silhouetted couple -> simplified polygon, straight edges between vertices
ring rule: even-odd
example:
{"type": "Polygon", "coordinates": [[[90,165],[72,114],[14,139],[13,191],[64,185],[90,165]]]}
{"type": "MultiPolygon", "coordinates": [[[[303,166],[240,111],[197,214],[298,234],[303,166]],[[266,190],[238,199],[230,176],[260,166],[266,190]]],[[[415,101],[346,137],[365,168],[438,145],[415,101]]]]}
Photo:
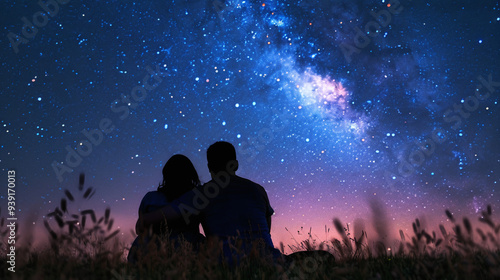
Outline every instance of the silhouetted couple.
{"type": "Polygon", "coordinates": [[[250,255],[251,251],[278,259],[283,256],[274,246],[270,236],[271,222],[271,217],[274,213],[265,190],[258,184],[234,174],[238,169],[238,163],[234,146],[227,142],[216,142],[208,148],[207,155],[208,167],[212,180],[201,186],[196,170],[190,160],[182,155],[175,155],[170,158],[163,168],[163,180],[157,191],[147,193],[141,202],[139,209],[139,219],[136,225],[136,231],[138,235],[131,248],[128,258],[129,262],[137,262],[137,257],[145,253],[149,242],[158,236],[165,236],[165,227],[169,239],[177,244],[181,239],[191,243],[195,249],[204,242],[204,238],[199,231],[200,222],[208,242],[214,241],[222,243],[222,258],[231,265],[238,263],[242,257],[250,255]]]}

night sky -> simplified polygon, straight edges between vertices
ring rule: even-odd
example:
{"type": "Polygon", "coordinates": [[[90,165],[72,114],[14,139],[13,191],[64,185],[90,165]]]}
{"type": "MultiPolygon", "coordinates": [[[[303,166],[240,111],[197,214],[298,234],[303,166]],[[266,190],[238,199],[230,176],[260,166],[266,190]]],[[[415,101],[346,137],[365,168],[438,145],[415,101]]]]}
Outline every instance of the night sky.
{"type": "MultiPolygon", "coordinates": [[[[495,211],[500,205],[500,105],[500,4],[496,1],[346,1],[222,1],[104,1],[52,0],[45,10],[35,1],[4,1],[0,4],[1,16],[0,165],[6,183],[7,170],[17,170],[16,203],[20,222],[42,227],[43,218],[58,205],[66,188],[76,193],[79,173],[86,173],[86,185],[96,187],[94,198],[77,206],[102,212],[109,205],[125,240],[132,237],[130,230],[135,223],[140,199],[160,183],[162,166],[173,154],[182,153],[192,160],[203,182],[210,180],[206,162],[206,150],[214,141],[225,140],[236,145],[240,168],[238,174],[262,185],[267,191],[274,210],[272,236],[275,242],[292,242],[290,232],[301,241],[310,227],[322,239],[334,216],[352,224],[357,218],[372,219],[369,201],[377,197],[386,208],[388,222],[393,230],[410,230],[413,218],[422,217],[430,224],[447,223],[444,210],[449,209],[457,215],[475,215],[490,203],[495,211]]],[[[2,184],[1,199],[2,216],[6,215],[6,184],[2,184]]]]}

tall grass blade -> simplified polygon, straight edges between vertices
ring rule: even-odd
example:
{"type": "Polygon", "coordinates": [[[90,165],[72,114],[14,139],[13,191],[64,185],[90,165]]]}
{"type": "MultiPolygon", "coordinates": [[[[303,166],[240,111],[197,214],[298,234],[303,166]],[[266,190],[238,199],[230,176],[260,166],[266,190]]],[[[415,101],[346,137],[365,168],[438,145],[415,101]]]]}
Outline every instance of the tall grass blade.
{"type": "Polygon", "coordinates": [[[70,201],[74,201],[74,197],[73,196],[69,190],[65,189],[65,191],[64,191],[66,196],[70,201]]]}
{"type": "Polygon", "coordinates": [[[107,231],[110,231],[113,225],[114,221],[113,219],[110,219],[107,227],[107,231]]]}
{"type": "Polygon", "coordinates": [[[78,187],[79,191],[82,191],[83,189],[84,184],[85,180],[85,176],[84,173],[81,173],[79,177],[79,183],[78,187]]]}
{"type": "Polygon", "coordinates": [[[110,215],[110,209],[108,206],[105,211],[105,217],[104,215],[105,219],[105,224],[108,224],[109,219],[110,215]]]}
{"type": "Polygon", "coordinates": [[[118,234],[120,230],[116,229],[118,230],[116,230],[104,239],[104,241],[107,241],[112,238],[118,234]]]}
{"type": "Polygon", "coordinates": [[[67,207],[67,203],[65,199],[61,199],[61,204],[60,202],[61,210],[64,212],[68,212],[67,207]]]}
{"type": "Polygon", "coordinates": [[[471,235],[472,233],[472,228],[469,220],[465,217],[463,219],[464,227],[465,227],[468,234],[471,235]]]}
{"type": "Polygon", "coordinates": [[[89,187],[85,192],[83,195],[83,198],[88,198],[90,194],[92,191],[92,187],[89,187]]]}
{"type": "Polygon", "coordinates": [[[57,235],[50,227],[49,222],[48,224],[47,220],[44,220],[44,225],[47,230],[48,231],[52,238],[52,239],[57,240],[57,235]]]}
{"type": "Polygon", "coordinates": [[[445,212],[448,218],[453,222],[455,222],[455,220],[451,212],[447,209],[446,208],[445,212]]]}

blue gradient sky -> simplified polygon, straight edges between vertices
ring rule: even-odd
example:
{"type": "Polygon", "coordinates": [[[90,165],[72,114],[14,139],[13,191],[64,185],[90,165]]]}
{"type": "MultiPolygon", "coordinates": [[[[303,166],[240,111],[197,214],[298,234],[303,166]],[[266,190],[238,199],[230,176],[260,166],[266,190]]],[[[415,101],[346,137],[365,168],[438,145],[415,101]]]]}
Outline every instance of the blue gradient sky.
{"type": "MultiPolygon", "coordinates": [[[[65,4],[49,5],[45,23],[41,6],[34,2],[14,1],[0,4],[6,15],[0,19],[3,34],[0,39],[2,69],[0,166],[6,178],[7,170],[15,169],[17,174],[17,205],[20,219],[39,227],[44,216],[57,206],[65,188],[76,191],[79,173],[86,173],[86,185],[96,187],[95,196],[78,207],[101,211],[110,206],[124,237],[129,238],[141,198],[159,184],[162,166],[172,154],[181,153],[191,158],[204,182],[210,179],[206,165],[205,152],[209,145],[218,140],[229,141],[236,146],[241,168],[238,174],[263,185],[275,210],[272,235],[275,241],[291,242],[289,232],[312,228],[321,240],[333,216],[350,223],[359,218],[372,220],[368,200],[376,196],[385,205],[391,229],[410,229],[414,217],[425,217],[430,224],[445,222],[444,209],[448,208],[458,215],[474,215],[488,204],[499,206],[498,186],[500,167],[499,95],[500,87],[499,47],[500,7],[496,1],[319,1],[228,1],[227,6],[217,1],[97,1],[90,3],[73,0],[65,4]],[[22,25],[39,24],[35,31],[22,25]],[[82,131],[90,132],[93,144],[82,131]],[[80,160],[74,156],[80,146],[80,160]]],[[[0,191],[2,216],[7,206],[6,187],[0,191]]]]}

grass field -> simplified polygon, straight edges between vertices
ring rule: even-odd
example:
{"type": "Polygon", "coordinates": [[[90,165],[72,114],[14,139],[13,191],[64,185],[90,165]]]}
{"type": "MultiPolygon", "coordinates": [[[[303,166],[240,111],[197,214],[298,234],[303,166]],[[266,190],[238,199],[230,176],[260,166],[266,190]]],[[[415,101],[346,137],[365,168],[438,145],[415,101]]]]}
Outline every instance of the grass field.
{"type": "MultiPolygon", "coordinates": [[[[71,203],[78,199],[90,199],[95,191],[91,188],[84,188],[84,179],[82,175],[78,189],[79,195],[75,196],[67,190],[58,207],[48,215],[44,224],[51,238],[45,249],[30,250],[32,246],[16,247],[16,257],[15,272],[9,272],[7,236],[10,232],[4,231],[5,219],[1,218],[2,238],[0,261],[2,265],[1,279],[500,279],[500,249],[499,238],[500,226],[494,222],[490,205],[481,214],[479,221],[486,226],[482,229],[473,227],[467,218],[458,219],[446,210],[446,214],[452,225],[452,231],[448,232],[442,224],[436,232],[422,228],[418,218],[413,224],[413,232],[410,236],[400,231],[400,239],[395,246],[389,247],[378,240],[369,240],[365,231],[356,237],[337,219],[333,219],[333,225],[341,238],[321,241],[309,236],[308,240],[298,241],[288,247],[294,252],[310,251],[284,263],[272,261],[269,257],[253,254],[244,259],[238,267],[232,268],[219,262],[218,246],[203,246],[196,254],[186,242],[176,248],[169,242],[163,242],[160,249],[155,248],[136,265],[126,263],[126,256],[129,244],[119,244],[117,237],[118,231],[113,229],[113,221],[109,207],[99,218],[92,209],[71,213],[71,203]],[[325,258],[323,253],[314,250],[328,251],[335,257],[334,261],[325,258]]],[[[280,244],[283,253],[284,245],[280,244]]]]}

